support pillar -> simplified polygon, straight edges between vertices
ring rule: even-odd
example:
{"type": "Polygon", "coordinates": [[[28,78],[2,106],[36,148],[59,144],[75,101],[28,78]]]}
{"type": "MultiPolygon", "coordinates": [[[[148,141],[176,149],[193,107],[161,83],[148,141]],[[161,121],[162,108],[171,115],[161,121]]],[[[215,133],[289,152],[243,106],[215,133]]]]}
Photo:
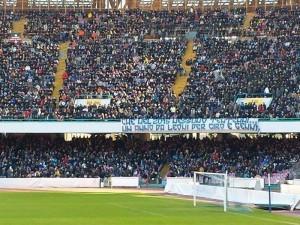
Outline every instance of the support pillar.
{"type": "Polygon", "coordinates": [[[137,7],[137,0],[127,0],[127,3],[128,9],[136,9],[137,7]]]}

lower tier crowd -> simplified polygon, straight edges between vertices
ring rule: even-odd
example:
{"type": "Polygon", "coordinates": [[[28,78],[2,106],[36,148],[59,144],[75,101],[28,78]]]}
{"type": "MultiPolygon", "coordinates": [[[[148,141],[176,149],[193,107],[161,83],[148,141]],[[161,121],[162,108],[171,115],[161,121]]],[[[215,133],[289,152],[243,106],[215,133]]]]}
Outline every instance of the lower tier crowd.
{"type": "Polygon", "coordinates": [[[223,172],[227,171],[240,177],[254,177],[258,175],[263,176],[269,172],[276,173],[289,169],[300,160],[300,138],[286,139],[280,139],[268,137],[244,138],[239,138],[232,136],[220,136],[213,138],[196,139],[177,136],[155,140],[145,141],[131,137],[120,137],[116,140],[108,139],[101,135],[85,139],[74,139],[68,142],[60,137],[36,136],[0,137],[0,177],[98,177],[121,176],[138,176],[145,179],[158,178],[163,166],[169,165],[169,171],[168,176],[181,176],[188,177],[192,175],[194,171],[223,172]]]}

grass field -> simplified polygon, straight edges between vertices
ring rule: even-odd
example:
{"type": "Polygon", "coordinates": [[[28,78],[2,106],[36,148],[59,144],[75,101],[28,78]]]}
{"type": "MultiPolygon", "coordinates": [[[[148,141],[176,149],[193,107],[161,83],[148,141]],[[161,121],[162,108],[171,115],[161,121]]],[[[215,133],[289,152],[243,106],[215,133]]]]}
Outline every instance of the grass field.
{"type": "Polygon", "coordinates": [[[192,201],[175,199],[168,197],[162,197],[130,193],[123,194],[113,193],[80,193],[22,192],[0,192],[0,225],[203,225],[300,225],[300,218],[270,214],[264,211],[256,209],[246,210],[235,210],[231,209],[229,213],[224,213],[221,206],[213,205],[206,203],[200,203],[195,209],[192,205],[192,201]]]}

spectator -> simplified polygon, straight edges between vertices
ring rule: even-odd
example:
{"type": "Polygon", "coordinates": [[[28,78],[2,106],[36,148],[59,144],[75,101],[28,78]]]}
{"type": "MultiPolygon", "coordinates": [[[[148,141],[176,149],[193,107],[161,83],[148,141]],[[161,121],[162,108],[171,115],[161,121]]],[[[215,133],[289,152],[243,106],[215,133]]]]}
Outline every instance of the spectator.
{"type": "MultiPolygon", "coordinates": [[[[32,43],[9,43],[1,39],[0,44],[0,118],[5,119],[74,119],[167,118],[180,118],[201,117],[205,118],[232,117],[285,118],[300,117],[299,70],[299,10],[275,9],[268,11],[258,8],[257,15],[251,22],[250,29],[244,30],[243,23],[246,11],[242,9],[233,10],[216,10],[203,13],[195,10],[191,12],[179,11],[152,11],[130,10],[123,12],[118,11],[88,12],[74,12],[30,11],[26,13],[25,35],[32,38],[32,43]],[[186,73],[180,65],[186,44],[184,36],[191,38],[197,32],[194,49],[197,54],[197,59],[188,61],[192,66],[192,72],[189,77],[188,85],[178,100],[172,90],[176,75],[186,73]],[[54,76],[58,62],[58,44],[65,41],[71,41],[68,51],[67,68],[63,75],[64,86],[60,92],[59,102],[52,98],[54,76]],[[236,100],[240,95],[251,96],[272,97],[271,104],[250,101],[238,105],[236,100]],[[97,104],[82,105],[76,103],[76,99],[92,97],[109,100],[107,104],[97,104]],[[256,37],[264,34],[266,37],[256,37]]],[[[1,16],[0,33],[10,34],[13,21],[19,18],[19,14],[10,13],[1,16]]]]}
{"type": "Polygon", "coordinates": [[[131,39],[107,39],[96,41],[88,39],[89,40],[81,40],[72,42],[69,49],[67,67],[68,78],[64,82],[64,88],[61,92],[59,107],[57,114],[57,118],[95,118],[99,119],[116,118],[125,118],[154,117],[158,118],[167,117],[172,117],[175,113],[175,97],[172,91],[176,76],[180,70],[181,57],[184,50],[185,42],[180,40],[139,41],[135,41],[131,39]],[[74,105],[74,99],[89,95],[98,96],[107,96],[111,99],[109,106],[78,106],[74,105]]]}
{"type": "Polygon", "coordinates": [[[178,136],[149,141],[144,141],[124,136],[114,141],[100,135],[85,139],[74,139],[67,143],[61,138],[52,138],[44,136],[34,136],[34,143],[31,136],[17,137],[1,137],[0,144],[0,176],[13,177],[83,177],[138,176],[147,179],[159,176],[160,168],[167,162],[170,166],[169,176],[192,176],[193,171],[203,170],[210,172],[223,172],[227,171],[231,174],[241,177],[254,177],[258,175],[262,176],[271,171],[275,173],[290,169],[294,163],[300,160],[299,150],[299,139],[278,139],[269,137],[243,138],[238,138],[231,136],[225,136],[216,138],[190,139],[178,136]]]}
{"type": "Polygon", "coordinates": [[[0,45],[1,52],[0,57],[0,95],[2,96],[0,100],[0,117],[4,119],[50,118],[53,110],[54,106],[51,96],[52,95],[54,78],[58,61],[58,45],[54,44],[51,40],[38,37],[34,37],[31,43],[14,43],[2,41],[0,45]]]}
{"type": "Polygon", "coordinates": [[[300,107],[300,102],[299,98],[300,94],[299,83],[299,68],[297,65],[300,42],[298,37],[278,37],[276,38],[256,38],[248,40],[238,40],[234,41],[230,40],[213,38],[204,38],[198,39],[197,56],[190,75],[188,85],[180,99],[179,105],[180,117],[186,117],[220,118],[229,117],[252,117],[275,118],[286,118],[299,117],[300,107]],[[265,104],[261,106],[253,103],[240,105],[236,103],[236,99],[239,94],[252,95],[256,95],[263,98],[266,94],[271,94],[272,102],[267,108],[265,104]]]}

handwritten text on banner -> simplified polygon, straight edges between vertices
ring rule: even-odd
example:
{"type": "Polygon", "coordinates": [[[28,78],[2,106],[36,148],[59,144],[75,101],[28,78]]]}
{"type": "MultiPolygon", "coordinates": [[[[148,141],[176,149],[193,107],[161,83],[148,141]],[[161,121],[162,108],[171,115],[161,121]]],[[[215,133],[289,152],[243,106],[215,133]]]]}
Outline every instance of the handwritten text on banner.
{"type": "Polygon", "coordinates": [[[162,133],[170,132],[170,133],[209,132],[234,132],[236,131],[241,132],[245,131],[254,132],[259,132],[258,119],[254,118],[239,118],[235,119],[122,119],[122,131],[126,133],[141,133],[145,132],[162,133]]]}

